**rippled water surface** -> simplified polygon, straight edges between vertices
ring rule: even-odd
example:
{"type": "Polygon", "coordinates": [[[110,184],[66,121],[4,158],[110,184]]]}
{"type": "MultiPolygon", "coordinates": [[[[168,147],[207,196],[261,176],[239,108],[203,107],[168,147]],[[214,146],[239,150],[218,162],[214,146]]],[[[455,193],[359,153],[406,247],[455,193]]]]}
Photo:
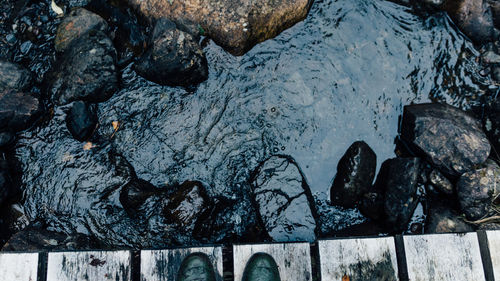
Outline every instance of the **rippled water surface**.
{"type": "MultiPolygon", "coordinates": [[[[291,155],[302,169],[318,202],[322,228],[325,232],[342,228],[365,220],[357,211],[328,207],[329,187],[335,175],[337,163],[350,144],[357,140],[365,140],[377,154],[379,164],[384,160],[394,156],[394,140],[397,134],[398,118],[406,104],[437,99],[465,107],[482,94],[473,48],[451,25],[446,16],[438,15],[424,19],[410,13],[408,9],[385,1],[361,0],[324,0],[315,2],[306,20],[285,31],[278,37],[260,44],[242,57],[233,57],[211,42],[205,49],[210,67],[210,79],[193,90],[158,86],[138,77],[129,65],[123,72],[123,89],[107,102],[99,105],[100,127],[93,148],[84,151],[83,144],[72,139],[64,124],[64,108],[56,108],[54,117],[46,127],[25,134],[19,145],[18,154],[24,166],[25,206],[30,217],[45,220],[54,229],[92,234],[108,245],[161,246],[172,242],[190,244],[199,242],[181,234],[168,234],[168,227],[159,213],[157,203],[152,202],[144,220],[137,222],[127,216],[118,200],[120,188],[125,180],[109,155],[121,155],[130,162],[139,177],[161,187],[187,180],[198,180],[206,185],[211,196],[232,199],[236,202],[220,220],[232,231],[241,234],[248,217],[249,176],[259,162],[273,154],[291,155]],[[119,130],[114,132],[112,122],[119,122],[119,130]]],[[[207,240],[224,239],[225,233],[219,234],[207,240]]]]}

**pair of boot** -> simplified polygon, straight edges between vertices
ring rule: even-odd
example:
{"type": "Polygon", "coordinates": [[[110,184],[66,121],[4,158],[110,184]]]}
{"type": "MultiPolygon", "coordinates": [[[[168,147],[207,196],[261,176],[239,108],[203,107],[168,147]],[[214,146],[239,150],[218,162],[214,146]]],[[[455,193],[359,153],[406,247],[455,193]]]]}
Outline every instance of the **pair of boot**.
{"type": "MultiPolygon", "coordinates": [[[[216,281],[215,272],[208,257],[206,255],[199,253],[191,255],[184,259],[179,270],[177,281],[216,281]]],[[[273,258],[269,255],[264,253],[257,253],[252,256],[246,266],[243,275],[242,281],[280,281],[280,279],[277,265],[273,258]]]]}

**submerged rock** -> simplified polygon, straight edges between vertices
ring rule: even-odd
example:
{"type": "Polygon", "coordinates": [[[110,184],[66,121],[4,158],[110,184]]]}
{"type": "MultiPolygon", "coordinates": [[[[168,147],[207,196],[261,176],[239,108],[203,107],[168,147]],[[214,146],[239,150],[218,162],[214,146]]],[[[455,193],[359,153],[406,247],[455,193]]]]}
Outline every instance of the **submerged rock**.
{"type": "Polygon", "coordinates": [[[75,101],[72,106],[66,117],[66,124],[68,129],[72,135],[75,139],[81,141],[85,141],[89,139],[95,131],[97,124],[98,120],[97,115],[95,108],[91,105],[82,101],[75,101]]]}
{"type": "Polygon", "coordinates": [[[429,104],[420,104],[405,106],[403,116],[403,121],[401,129],[401,133],[403,140],[417,150],[415,151],[425,157],[428,161],[442,172],[452,176],[459,176],[464,173],[471,170],[477,165],[482,164],[489,156],[491,147],[486,136],[481,129],[480,123],[475,119],[460,109],[447,105],[435,103],[429,104]]]}
{"type": "Polygon", "coordinates": [[[476,43],[483,43],[495,40],[498,35],[498,31],[494,29],[493,17],[490,5],[487,0],[448,0],[443,3],[442,8],[447,12],[450,17],[463,33],[476,43]]]}
{"type": "Polygon", "coordinates": [[[200,1],[196,0],[179,1],[175,0],[127,0],[128,3],[135,7],[146,17],[152,21],[161,18],[167,18],[177,23],[191,22],[201,30],[202,35],[207,35],[226,50],[235,55],[242,55],[258,43],[275,36],[285,29],[304,19],[313,0],[281,0],[265,1],[231,0],[200,1]]]}
{"type": "Polygon", "coordinates": [[[120,202],[129,216],[136,217],[141,207],[145,202],[149,198],[154,195],[159,193],[159,189],[147,181],[141,179],[133,178],[130,182],[123,186],[122,190],[120,192],[120,202]]]}
{"type": "Polygon", "coordinates": [[[193,36],[176,28],[175,23],[161,18],[156,24],[149,43],[149,48],[135,65],[136,72],[147,79],[162,85],[183,86],[200,83],[208,78],[208,68],[207,61],[200,46],[193,36]]]}
{"type": "Polygon", "coordinates": [[[4,60],[0,60],[0,92],[8,90],[20,91],[24,91],[28,90],[32,83],[32,76],[30,72],[26,69],[18,65],[4,60]]]}
{"type": "Polygon", "coordinates": [[[463,174],[457,183],[457,193],[462,212],[464,213],[469,220],[478,220],[488,215],[491,211],[493,202],[500,194],[500,167],[493,161],[489,160],[484,166],[483,168],[463,174]]]}
{"type": "Polygon", "coordinates": [[[316,237],[316,212],[313,198],[310,190],[301,171],[293,159],[286,156],[272,156],[261,164],[255,171],[252,181],[253,198],[260,217],[269,235],[273,240],[278,242],[293,241],[314,241],[316,237]]]}
{"type": "Polygon", "coordinates": [[[51,231],[32,225],[27,227],[23,230],[13,235],[3,247],[1,251],[20,251],[27,252],[25,251],[54,250],[85,250],[99,248],[97,243],[89,237],[81,234],[68,235],[66,234],[51,231]]]}
{"type": "Polygon", "coordinates": [[[330,191],[330,196],[332,204],[334,204],[349,208],[354,206],[363,194],[366,193],[371,186],[374,178],[377,164],[376,159],[376,155],[370,147],[364,141],[357,141],[350,146],[347,151],[341,159],[337,167],[337,173],[330,191]]]}
{"type": "Polygon", "coordinates": [[[199,219],[204,217],[203,213],[209,209],[211,205],[211,201],[207,194],[205,189],[202,183],[188,181],[180,185],[178,190],[169,198],[169,202],[164,210],[164,213],[168,221],[175,224],[187,234],[192,233],[199,219]]]}
{"type": "Polygon", "coordinates": [[[32,125],[34,121],[38,118],[41,112],[41,106],[36,98],[30,95],[20,92],[9,90],[0,92],[0,131],[4,131],[17,132],[25,129],[32,125]]]}
{"type": "Polygon", "coordinates": [[[425,227],[425,233],[458,233],[471,232],[475,230],[473,225],[466,223],[462,217],[457,213],[451,209],[447,207],[440,205],[436,205],[432,204],[427,216],[425,227]]]}
{"type": "Polygon", "coordinates": [[[70,45],[73,40],[78,38],[82,35],[92,30],[98,30],[104,32],[106,32],[108,28],[106,21],[98,15],[91,12],[83,8],[75,8],[65,17],[59,26],[56,35],[54,44],[56,51],[63,52],[70,45]]]}
{"type": "Polygon", "coordinates": [[[95,102],[101,102],[110,98],[118,89],[118,73],[115,66],[116,58],[116,52],[112,42],[104,33],[95,30],[91,30],[73,41],[57,61],[55,67],[47,76],[46,85],[53,100],[59,104],[67,104],[73,101],[80,100],[95,102]]]}
{"type": "Polygon", "coordinates": [[[377,178],[376,190],[382,190],[384,195],[383,214],[383,219],[393,230],[398,231],[404,230],[409,222],[418,203],[417,192],[417,187],[419,175],[421,171],[421,164],[419,158],[394,158],[387,160],[383,163],[377,178]]]}

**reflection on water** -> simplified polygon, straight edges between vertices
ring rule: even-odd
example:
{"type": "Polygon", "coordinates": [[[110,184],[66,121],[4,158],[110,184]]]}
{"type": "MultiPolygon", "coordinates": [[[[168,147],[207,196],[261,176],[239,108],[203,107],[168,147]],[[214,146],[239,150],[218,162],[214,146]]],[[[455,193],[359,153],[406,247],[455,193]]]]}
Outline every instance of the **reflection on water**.
{"type": "Polygon", "coordinates": [[[248,211],[249,175],[260,161],[273,154],[291,155],[301,167],[318,202],[323,231],[342,228],[365,220],[358,212],[328,206],[327,201],[330,184],[335,176],[337,163],[350,144],[357,140],[365,140],[377,154],[379,163],[393,155],[398,119],[404,105],[414,102],[425,102],[432,98],[467,107],[471,101],[482,94],[471,44],[455,31],[443,14],[424,19],[411,14],[408,9],[385,1],[351,0],[324,0],[315,2],[307,19],[273,39],[260,44],[242,57],[233,57],[211,43],[205,49],[210,67],[210,79],[192,91],[154,85],[135,75],[130,66],[123,73],[123,89],[107,102],[99,105],[100,123],[100,139],[91,150],[82,150],[83,144],[73,140],[64,125],[64,108],[58,108],[48,127],[26,134],[20,142],[18,153],[24,165],[26,205],[29,216],[44,219],[56,229],[91,233],[109,245],[163,246],[174,240],[178,243],[197,243],[189,238],[171,236],[153,201],[146,220],[139,223],[130,220],[121,207],[118,197],[120,186],[127,180],[112,164],[109,154],[121,154],[132,164],[138,176],[160,187],[187,180],[199,180],[208,186],[210,195],[235,199],[238,203],[223,217],[224,223],[238,233],[243,233],[248,211]],[[121,125],[114,135],[112,124],[116,120],[121,125]]]}

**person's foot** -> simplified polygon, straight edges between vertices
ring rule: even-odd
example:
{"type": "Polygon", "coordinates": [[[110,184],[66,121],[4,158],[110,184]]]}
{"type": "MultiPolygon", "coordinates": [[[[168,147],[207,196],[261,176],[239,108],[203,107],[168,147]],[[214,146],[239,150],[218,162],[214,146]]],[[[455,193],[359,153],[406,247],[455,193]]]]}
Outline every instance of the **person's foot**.
{"type": "Polygon", "coordinates": [[[207,255],[200,253],[194,253],[185,258],[181,264],[178,274],[177,281],[216,281],[215,273],[211,263],[207,255]]]}
{"type": "Polygon", "coordinates": [[[278,267],[275,261],[270,255],[263,253],[256,253],[251,257],[246,266],[243,275],[242,281],[280,281],[278,267]]]}

